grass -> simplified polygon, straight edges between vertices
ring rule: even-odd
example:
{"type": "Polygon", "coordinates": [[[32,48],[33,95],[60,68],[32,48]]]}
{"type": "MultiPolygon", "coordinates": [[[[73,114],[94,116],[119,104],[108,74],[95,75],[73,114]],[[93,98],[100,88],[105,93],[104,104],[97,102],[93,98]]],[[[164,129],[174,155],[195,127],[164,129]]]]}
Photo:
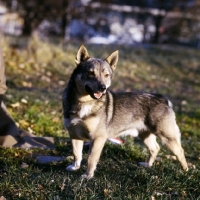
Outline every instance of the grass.
{"type": "MultiPolygon", "coordinates": [[[[64,88],[75,65],[74,60],[79,44],[74,43],[66,44],[59,43],[57,44],[41,41],[36,37],[29,40],[18,49],[10,47],[11,40],[6,38],[0,42],[4,51],[8,89],[6,96],[6,105],[20,128],[34,133],[39,136],[51,136],[56,137],[56,150],[33,149],[27,150],[15,148],[0,148],[0,195],[8,199],[100,199],[134,199],[138,200],[145,199],[186,199],[193,200],[200,199],[200,170],[199,165],[200,157],[200,109],[199,105],[200,97],[199,77],[200,73],[200,52],[194,49],[188,49],[172,46],[151,46],[147,47],[137,46],[126,46],[86,45],[91,56],[106,58],[113,50],[120,49],[119,63],[113,80],[112,89],[116,90],[156,92],[169,96],[177,113],[177,120],[182,133],[182,144],[185,151],[187,160],[191,167],[188,173],[182,171],[178,162],[165,156],[171,153],[163,147],[159,154],[159,158],[150,170],[137,165],[138,161],[146,160],[147,152],[140,140],[128,138],[124,145],[118,146],[107,143],[104,149],[93,180],[79,180],[86,169],[87,146],[84,150],[83,167],[76,172],[66,172],[65,167],[72,161],[71,152],[71,146],[68,138],[68,134],[64,129],[62,122],[62,113],[61,96],[64,88]],[[36,155],[53,155],[66,157],[64,161],[50,164],[37,164],[36,155]]],[[[23,37],[20,41],[24,42],[23,37]]]]}

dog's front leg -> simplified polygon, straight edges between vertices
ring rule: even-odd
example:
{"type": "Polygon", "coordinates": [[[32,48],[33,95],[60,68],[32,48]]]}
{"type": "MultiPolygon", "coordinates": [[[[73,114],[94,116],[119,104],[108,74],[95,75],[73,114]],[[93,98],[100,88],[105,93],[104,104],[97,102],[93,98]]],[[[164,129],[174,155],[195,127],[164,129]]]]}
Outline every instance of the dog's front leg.
{"type": "Polygon", "coordinates": [[[74,163],[70,165],[65,169],[69,171],[74,171],[80,168],[81,163],[82,159],[82,154],[83,144],[83,140],[72,139],[72,144],[74,159],[74,163]]]}
{"type": "Polygon", "coordinates": [[[102,150],[107,139],[107,138],[103,136],[99,136],[101,137],[98,137],[93,140],[92,140],[89,153],[88,160],[88,164],[86,173],[82,175],[82,178],[86,178],[89,179],[93,177],[94,176],[94,172],[96,168],[96,166],[99,160],[102,150]]]}

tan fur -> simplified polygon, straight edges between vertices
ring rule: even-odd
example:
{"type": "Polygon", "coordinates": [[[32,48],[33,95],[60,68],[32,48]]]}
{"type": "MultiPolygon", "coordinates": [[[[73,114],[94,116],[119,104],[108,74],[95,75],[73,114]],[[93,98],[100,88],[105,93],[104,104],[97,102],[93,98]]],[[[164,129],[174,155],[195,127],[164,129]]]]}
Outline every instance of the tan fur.
{"type": "Polygon", "coordinates": [[[86,48],[82,45],[79,49],[76,58],[77,67],[74,71],[68,84],[68,85],[63,94],[64,123],[70,135],[72,141],[74,160],[75,160],[73,164],[67,167],[67,170],[76,170],[80,168],[82,158],[83,140],[89,140],[91,144],[88,159],[88,165],[87,170],[83,177],[89,178],[93,177],[101,152],[107,139],[124,135],[139,136],[147,147],[149,151],[149,158],[147,162],[139,163],[150,168],[153,165],[160,148],[156,140],[157,137],[176,155],[184,170],[188,170],[188,167],[180,141],[181,135],[175,119],[175,114],[171,106],[171,102],[166,98],[160,95],[143,93],[113,93],[107,90],[111,83],[112,75],[118,60],[118,51],[114,52],[104,60],[96,58],[91,58],[88,53],[86,48]]]}

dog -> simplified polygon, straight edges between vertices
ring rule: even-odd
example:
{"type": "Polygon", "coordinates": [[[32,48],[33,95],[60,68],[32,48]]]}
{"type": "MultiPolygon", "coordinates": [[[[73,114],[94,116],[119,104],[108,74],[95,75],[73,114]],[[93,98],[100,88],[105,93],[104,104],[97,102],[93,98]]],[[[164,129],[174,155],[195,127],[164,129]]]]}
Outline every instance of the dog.
{"type": "Polygon", "coordinates": [[[68,166],[65,170],[72,171],[79,169],[81,164],[83,144],[85,140],[90,140],[90,147],[87,162],[87,168],[86,173],[81,176],[84,178],[92,178],[101,154],[102,150],[107,139],[115,137],[129,135],[141,138],[149,152],[149,156],[148,161],[139,163],[144,166],[151,167],[155,160],[160,148],[156,140],[157,137],[175,154],[183,169],[187,171],[188,167],[180,141],[181,135],[179,128],[176,123],[175,114],[172,108],[172,103],[165,97],[159,94],[141,93],[133,93],[129,92],[123,93],[115,93],[108,90],[118,61],[118,50],[115,51],[104,60],[97,58],[90,57],[86,48],[82,44],[77,53],[75,61],[77,65],[72,74],[67,86],[64,90],[62,98],[64,119],[64,127],[68,130],[72,144],[74,159],[74,163],[68,166]]]}

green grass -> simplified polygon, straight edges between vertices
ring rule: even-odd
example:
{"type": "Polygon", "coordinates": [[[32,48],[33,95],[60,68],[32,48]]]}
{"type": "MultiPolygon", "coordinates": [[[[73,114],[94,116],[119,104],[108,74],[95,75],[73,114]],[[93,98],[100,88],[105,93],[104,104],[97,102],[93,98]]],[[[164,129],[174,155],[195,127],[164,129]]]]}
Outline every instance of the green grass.
{"type": "Polygon", "coordinates": [[[139,199],[157,199],[184,199],[195,200],[200,199],[200,170],[199,166],[200,158],[200,94],[199,80],[200,74],[200,52],[194,49],[188,49],[172,46],[152,46],[147,48],[135,46],[124,46],[86,45],[91,56],[105,58],[117,48],[120,52],[120,57],[113,81],[112,88],[114,90],[157,92],[169,96],[177,113],[177,120],[182,133],[182,143],[190,168],[189,172],[183,172],[177,160],[170,160],[165,156],[171,153],[163,147],[159,154],[159,159],[150,170],[137,165],[138,161],[144,161],[147,155],[147,151],[139,140],[128,138],[124,145],[118,146],[107,143],[104,149],[93,180],[79,180],[86,169],[87,148],[84,149],[84,156],[82,168],[76,172],[66,172],[65,167],[72,162],[71,153],[71,146],[68,138],[68,134],[64,129],[62,122],[62,111],[61,96],[64,88],[75,65],[74,60],[79,44],[74,43],[66,44],[59,43],[58,45],[40,41],[37,37],[27,41],[26,45],[19,49],[9,48],[10,39],[5,38],[1,43],[4,50],[8,88],[5,101],[8,108],[20,129],[30,131],[39,136],[52,136],[56,138],[56,150],[32,149],[28,150],[13,148],[0,148],[0,196],[10,199],[83,199],[139,199]],[[51,155],[62,156],[66,158],[63,162],[48,164],[37,164],[36,155],[51,155]],[[23,163],[27,164],[23,168],[23,163]]]}

